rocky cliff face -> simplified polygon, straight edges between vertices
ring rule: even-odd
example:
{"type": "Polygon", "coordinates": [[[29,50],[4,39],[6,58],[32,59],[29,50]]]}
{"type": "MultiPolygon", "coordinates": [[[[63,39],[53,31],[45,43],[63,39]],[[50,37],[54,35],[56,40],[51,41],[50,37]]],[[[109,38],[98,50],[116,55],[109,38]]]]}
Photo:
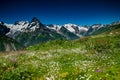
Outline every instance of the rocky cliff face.
{"type": "Polygon", "coordinates": [[[0,26],[0,51],[15,51],[22,48],[24,46],[21,45],[11,38],[7,37],[6,34],[7,33],[11,30],[5,26],[4,23],[1,23],[0,26]]]}
{"type": "Polygon", "coordinates": [[[4,35],[10,31],[10,27],[9,29],[8,27],[4,25],[4,22],[1,22],[0,25],[0,34],[3,34],[4,35]]]}

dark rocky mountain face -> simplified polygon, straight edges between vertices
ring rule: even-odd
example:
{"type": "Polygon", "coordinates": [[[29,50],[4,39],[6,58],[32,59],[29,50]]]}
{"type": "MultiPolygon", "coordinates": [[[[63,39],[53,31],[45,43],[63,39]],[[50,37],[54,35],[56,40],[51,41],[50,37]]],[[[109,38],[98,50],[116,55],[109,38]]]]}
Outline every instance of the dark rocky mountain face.
{"type": "Polygon", "coordinates": [[[0,27],[0,34],[4,34],[4,35],[10,31],[10,28],[7,28],[7,26],[5,26],[3,22],[1,22],[0,27]]]}
{"type": "Polygon", "coordinates": [[[63,37],[64,36],[68,39],[73,40],[79,38],[78,36],[73,33],[69,31],[68,31],[63,25],[59,31],[62,33],[63,37]]]}
{"type": "Polygon", "coordinates": [[[40,21],[40,20],[35,17],[31,20],[31,24],[30,22],[29,27],[30,28],[34,26],[36,26],[36,30],[45,30],[46,29],[45,25],[43,25],[40,21]]]}
{"type": "Polygon", "coordinates": [[[75,33],[79,33],[79,28],[77,26],[73,26],[72,26],[74,30],[75,28],[75,33]]]}
{"type": "Polygon", "coordinates": [[[39,19],[35,17],[33,17],[31,21],[32,22],[41,23],[39,19]]]}

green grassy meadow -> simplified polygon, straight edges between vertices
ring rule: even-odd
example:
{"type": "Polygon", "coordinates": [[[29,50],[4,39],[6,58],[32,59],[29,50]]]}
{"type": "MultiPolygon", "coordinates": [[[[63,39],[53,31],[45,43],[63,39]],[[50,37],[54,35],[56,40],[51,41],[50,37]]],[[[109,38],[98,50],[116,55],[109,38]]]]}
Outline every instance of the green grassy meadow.
{"type": "Polygon", "coordinates": [[[27,49],[23,51],[19,51],[11,52],[0,53],[0,80],[120,80],[120,29],[116,29],[116,30],[98,35],[87,37],[80,39],[79,39],[72,41],[60,39],[59,40],[49,41],[45,43],[39,44],[32,46],[28,47],[27,49]]]}

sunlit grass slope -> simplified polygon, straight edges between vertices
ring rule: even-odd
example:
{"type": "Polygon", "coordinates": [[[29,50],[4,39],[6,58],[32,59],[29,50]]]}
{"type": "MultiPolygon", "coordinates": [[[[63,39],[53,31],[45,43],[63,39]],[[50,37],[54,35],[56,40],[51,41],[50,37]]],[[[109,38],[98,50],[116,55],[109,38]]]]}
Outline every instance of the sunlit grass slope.
{"type": "Polygon", "coordinates": [[[7,55],[1,55],[0,58],[0,80],[120,80],[120,29],[115,29],[115,30],[104,33],[100,35],[88,37],[80,39],[74,41],[58,40],[50,41],[46,43],[40,44],[27,48],[27,50],[23,52],[22,51],[11,53],[7,55]]]}

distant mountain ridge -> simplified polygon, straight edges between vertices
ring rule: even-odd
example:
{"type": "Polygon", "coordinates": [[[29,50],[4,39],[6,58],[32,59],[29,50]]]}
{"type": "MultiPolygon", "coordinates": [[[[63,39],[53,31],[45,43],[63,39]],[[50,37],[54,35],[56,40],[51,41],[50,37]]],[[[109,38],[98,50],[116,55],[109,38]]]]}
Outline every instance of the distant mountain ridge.
{"type": "Polygon", "coordinates": [[[3,23],[4,23],[4,26],[6,26],[7,30],[6,28],[3,32],[2,30],[2,28],[0,32],[9,37],[14,39],[18,42],[23,44],[23,45],[27,47],[28,46],[29,46],[39,43],[45,42],[50,40],[59,39],[65,39],[72,40],[84,37],[86,36],[95,35],[96,35],[98,31],[99,32],[98,34],[106,31],[105,28],[109,29],[110,26],[119,25],[120,23],[120,21],[114,22],[113,23],[104,25],[100,24],[95,24],[88,26],[90,25],[84,26],[82,26],[74,24],[68,23],[69,24],[60,25],[52,24],[48,25],[47,23],[47,25],[42,23],[38,18],[34,17],[31,21],[18,21],[13,24],[6,24],[8,23],[0,22],[0,25],[3,25],[3,23]],[[100,32],[101,30],[105,30],[101,32],[100,32]]]}
{"type": "Polygon", "coordinates": [[[44,32],[47,28],[48,31],[48,29],[54,31],[55,31],[59,34],[63,34],[60,32],[60,30],[63,26],[65,28],[70,32],[74,34],[79,37],[84,36],[91,35],[92,33],[93,32],[103,27],[109,26],[113,25],[120,24],[120,21],[117,21],[110,24],[102,25],[104,24],[99,24],[87,25],[87,28],[86,26],[82,26],[74,24],[68,23],[69,24],[59,25],[52,24],[48,25],[45,25],[40,22],[39,19],[38,20],[35,16],[30,22],[28,21],[18,21],[13,24],[6,24],[5,22],[5,24],[9,29],[10,27],[10,32],[6,35],[13,38],[21,32],[33,32],[39,30],[43,30],[44,32]]]}

